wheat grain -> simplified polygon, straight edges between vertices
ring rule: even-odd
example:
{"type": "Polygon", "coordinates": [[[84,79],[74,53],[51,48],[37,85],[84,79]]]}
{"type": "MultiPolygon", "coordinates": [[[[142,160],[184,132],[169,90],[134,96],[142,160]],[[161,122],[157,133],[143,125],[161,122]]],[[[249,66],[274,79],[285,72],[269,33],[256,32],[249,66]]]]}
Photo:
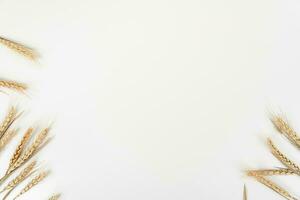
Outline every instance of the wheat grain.
{"type": "Polygon", "coordinates": [[[38,55],[34,50],[19,43],[15,42],[11,40],[5,39],[7,38],[0,37],[0,43],[1,43],[11,49],[28,58],[34,60],[38,57],[38,55]]]}
{"type": "Polygon", "coordinates": [[[292,161],[285,156],[284,154],[279,151],[279,150],[273,143],[269,138],[268,140],[268,144],[270,148],[273,155],[284,165],[288,168],[296,173],[296,174],[300,175],[300,167],[292,161]]]}
{"type": "Polygon", "coordinates": [[[289,192],[288,192],[284,189],[273,182],[263,177],[264,176],[254,175],[256,176],[251,176],[253,177],[259,182],[271,189],[283,197],[288,200],[297,200],[296,198],[289,194],[289,192]]]}
{"type": "Polygon", "coordinates": [[[266,176],[283,175],[292,175],[296,173],[292,170],[287,168],[280,168],[278,169],[266,169],[254,170],[250,170],[246,171],[246,174],[249,176],[259,175],[262,176],[266,176]]]}
{"type": "Polygon", "coordinates": [[[15,81],[5,80],[0,80],[0,87],[6,88],[18,91],[19,92],[24,93],[25,91],[26,89],[27,91],[27,85],[23,84],[25,83],[20,83],[15,81]]]}
{"type": "Polygon", "coordinates": [[[273,116],[272,115],[271,120],[274,126],[278,131],[279,132],[285,136],[290,142],[299,148],[300,148],[300,138],[290,125],[289,125],[287,121],[285,121],[282,117],[278,116],[273,116]]]}
{"type": "Polygon", "coordinates": [[[42,172],[32,179],[20,192],[14,199],[14,200],[18,198],[22,195],[27,192],[39,183],[45,178],[46,178],[49,173],[49,171],[44,171],[46,172],[42,172]]]}

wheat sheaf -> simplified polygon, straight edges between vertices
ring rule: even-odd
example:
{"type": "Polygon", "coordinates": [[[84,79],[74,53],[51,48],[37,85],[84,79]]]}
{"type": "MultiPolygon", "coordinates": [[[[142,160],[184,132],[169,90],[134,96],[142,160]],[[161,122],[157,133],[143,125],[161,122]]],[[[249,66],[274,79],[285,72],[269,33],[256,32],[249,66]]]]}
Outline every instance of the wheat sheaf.
{"type": "MultiPolygon", "coordinates": [[[[30,127],[23,131],[23,135],[12,153],[7,165],[6,170],[2,172],[0,170],[0,199],[4,200],[11,199],[18,199],[33,189],[46,178],[47,178],[51,170],[42,169],[36,160],[36,156],[49,142],[51,138],[49,134],[50,130],[50,126],[43,129],[38,129],[30,127]]],[[[18,121],[19,117],[23,114],[16,107],[12,106],[8,110],[0,125],[0,152],[5,150],[12,140],[17,136],[20,129],[18,121]]],[[[35,60],[38,54],[32,49],[24,45],[7,39],[3,37],[0,37],[0,44],[5,46],[30,59],[35,60]]],[[[25,93],[28,88],[26,84],[17,81],[2,79],[0,79],[0,92],[6,93],[10,91],[15,91],[21,93],[25,93]]],[[[59,194],[54,194],[47,199],[51,200],[58,200],[61,195],[59,194]]]]}
{"type": "MultiPolygon", "coordinates": [[[[263,169],[247,170],[246,175],[253,178],[258,182],[264,185],[268,188],[274,191],[278,194],[284,198],[288,200],[297,200],[297,198],[285,189],[278,184],[269,179],[273,176],[279,175],[282,176],[292,175],[296,175],[300,176],[300,166],[295,162],[286,156],[273,142],[269,137],[267,140],[267,145],[275,158],[282,164],[282,168],[272,169],[263,169]]],[[[272,115],[270,119],[275,128],[280,134],[284,135],[291,144],[300,150],[300,138],[296,132],[284,118],[278,115],[272,115]]],[[[243,199],[247,199],[246,187],[244,187],[243,199]]]]}

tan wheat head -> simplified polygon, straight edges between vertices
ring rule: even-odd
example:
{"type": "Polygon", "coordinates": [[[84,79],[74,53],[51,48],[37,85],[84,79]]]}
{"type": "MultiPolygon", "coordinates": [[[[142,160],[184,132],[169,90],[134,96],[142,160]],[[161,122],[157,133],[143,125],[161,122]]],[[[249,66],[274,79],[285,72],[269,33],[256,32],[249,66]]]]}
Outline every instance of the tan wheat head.
{"type": "Polygon", "coordinates": [[[49,172],[50,171],[45,171],[40,173],[31,180],[19,193],[14,199],[14,200],[18,198],[22,195],[27,192],[39,183],[48,176],[49,172]]]}
{"type": "Polygon", "coordinates": [[[284,189],[273,182],[262,176],[256,175],[251,176],[256,179],[259,182],[271,189],[283,197],[288,200],[298,200],[294,197],[288,192],[284,189]]]}
{"type": "Polygon", "coordinates": [[[47,200],[58,200],[60,198],[61,194],[56,194],[52,196],[47,200]]]}
{"type": "Polygon", "coordinates": [[[30,59],[34,60],[38,58],[38,55],[36,51],[35,51],[31,48],[27,47],[24,45],[13,41],[5,38],[4,37],[0,37],[0,43],[11,49],[20,54],[30,59]]]}
{"type": "Polygon", "coordinates": [[[300,138],[297,133],[293,129],[287,122],[287,121],[282,118],[282,117],[274,115],[274,116],[271,117],[271,120],[274,126],[278,131],[279,132],[283,134],[290,142],[299,148],[300,148],[300,138]]]}
{"type": "Polygon", "coordinates": [[[28,88],[26,84],[14,81],[6,80],[0,80],[0,88],[4,88],[14,90],[21,93],[25,93],[25,92],[27,89],[28,88]]]}
{"type": "Polygon", "coordinates": [[[270,148],[273,155],[284,165],[295,173],[299,175],[300,175],[300,167],[291,160],[289,159],[280,151],[279,150],[273,143],[270,138],[269,140],[268,138],[268,144],[270,148]]]}
{"type": "Polygon", "coordinates": [[[254,170],[250,170],[246,171],[246,174],[249,176],[259,175],[262,176],[267,176],[284,175],[293,175],[296,173],[292,170],[287,168],[281,168],[279,169],[264,169],[254,170]]]}

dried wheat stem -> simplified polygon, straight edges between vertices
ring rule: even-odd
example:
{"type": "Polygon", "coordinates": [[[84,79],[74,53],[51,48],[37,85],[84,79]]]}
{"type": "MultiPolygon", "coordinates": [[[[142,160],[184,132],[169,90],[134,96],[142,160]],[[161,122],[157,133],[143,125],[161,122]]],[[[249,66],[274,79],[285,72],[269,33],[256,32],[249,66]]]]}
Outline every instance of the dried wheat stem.
{"type": "Polygon", "coordinates": [[[300,138],[290,125],[289,125],[287,121],[285,121],[282,117],[278,116],[273,116],[272,115],[271,120],[275,128],[282,134],[293,144],[299,148],[300,148],[300,138]]]}
{"type": "Polygon", "coordinates": [[[0,87],[6,88],[18,91],[19,92],[20,92],[24,93],[25,91],[26,89],[27,91],[27,86],[23,83],[18,83],[20,82],[5,80],[0,80],[0,87]]]}
{"type": "Polygon", "coordinates": [[[14,199],[14,200],[18,198],[22,195],[27,192],[31,189],[36,185],[41,182],[44,178],[46,178],[49,173],[49,171],[44,171],[46,172],[42,172],[32,179],[20,192],[14,199]]]}
{"type": "Polygon", "coordinates": [[[270,148],[273,155],[284,165],[288,168],[293,171],[297,174],[300,175],[300,167],[292,161],[285,156],[284,154],[279,151],[279,150],[273,143],[270,139],[268,139],[268,143],[269,147],[270,148]]]}
{"type": "Polygon", "coordinates": [[[243,196],[243,200],[247,200],[247,190],[246,185],[244,185],[243,196]]]}
{"type": "Polygon", "coordinates": [[[52,196],[47,200],[58,200],[60,198],[61,194],[56,194],[52,196]]]}
{"type": "Polygon", "coordinates": [[[0,37],[0,43],[15,51],[24,56],[30,59],[35,60],[38,56],[38,54],[32,49],[21,44],[7,39],[2,37],[0,37]]]}
{"type": "Polygon", "coordinates": [[[283,197],[288,200],[297,200],[296,198],[289,194],[289,192],[288,192],[284,189],[279,186],[273,182],[263,177],[264,176],[254,175],[256,176],[251,176],[253,177],[259,182],[271,189],[283,197]]]}
{"type": "Polygon", "coordinates": [[[279,169],[266,169],[254,170],[250,170],[246,171],[246,174],[249,176],[256,176],[254,175],[266,176],[283,175],[293,175],[296,173],[292,170],[287,168],[281,168],[279,169]]]}

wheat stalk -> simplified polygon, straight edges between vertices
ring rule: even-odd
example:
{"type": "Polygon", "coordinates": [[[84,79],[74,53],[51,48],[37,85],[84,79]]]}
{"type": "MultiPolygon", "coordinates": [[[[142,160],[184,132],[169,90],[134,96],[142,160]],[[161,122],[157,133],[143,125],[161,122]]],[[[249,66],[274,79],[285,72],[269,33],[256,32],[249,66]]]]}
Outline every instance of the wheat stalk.
{"type": "Polygon", "coordinates": [[[245,183],[244,185],[243,196],[243,200],[247,200],[247,189],[245,183]]]}
{"type": "Polygon", "coordinates": [[[25,45],[15,42],[11,40],[5,39],[7,38],[0,37],[0,43],[15,51],[24,56],[30,59],[35,60],[38,56],[38,55],[34,50],[30,48],[25,46],[25,45]]]}
{"type": "Polygon", "coordinates": [[[20,83],[15,81],[5,80],[0,80],[0,87],[10,89],[15,90],[19,92],[24,93],[25,91],[26,89],[27,91],[27,85],[23,84],[25,83],[20,83]]]}
{"type": "Polygon", "coordinates": [[[289,192],[288,192],[284,189],[273,182],[267,179],[262,176],[257,175],[253,175],[255,176],[251,176],[253,177],[259,182],[271,189],[283,197],[288,200],[297,200],[296,198],[289,194],[289,192]]]}
{"type": "Polygon", "coordinates": [[[22,195],[27,192],[39,183],[45,178],[46,178],[49,173],[49,171],[44,171],[46,172],[42,172],[40,173],[29,182],[20,192],[14,199],[14,200],[18,198],[22,195]]]}
{"type": "Polygon", "coordinates": [[[276,146],[275,146],[271,140],[272,139],[268,139],[268,143],[269,147],[270,148],[273,155],[284,165],[288,168],[293,171],[297,174],[300,175],[300,167],[292,161],[286,157],[283,153],[282,154],[276,146]]]}
{"type": "Polygon", "coordinates": [[[285,136],[289,141],[297,147],[300,148],[300,138],[290,125],[289,125],[287,121],[285,121],[282,117],[278,116],[273,116],[272,115],[271,120],[274,126],[278,131],[279,132],[285,136]]]}
{"type": "Polygon", "coordinates": [[[47,200],[58,200],[60,198],[61,194],[56,194],[52,196],[47,200]]]}
{"type": "Polygon", "coordinates": [[[280,168],[278,169],[264,169],[254,170],[250,170],[246,171],[246,174],[249,176],[259,175],[262,176],[266,176],[283,175],[294,175],[295,173],[294,171],[288,168],[280,168]]]}

